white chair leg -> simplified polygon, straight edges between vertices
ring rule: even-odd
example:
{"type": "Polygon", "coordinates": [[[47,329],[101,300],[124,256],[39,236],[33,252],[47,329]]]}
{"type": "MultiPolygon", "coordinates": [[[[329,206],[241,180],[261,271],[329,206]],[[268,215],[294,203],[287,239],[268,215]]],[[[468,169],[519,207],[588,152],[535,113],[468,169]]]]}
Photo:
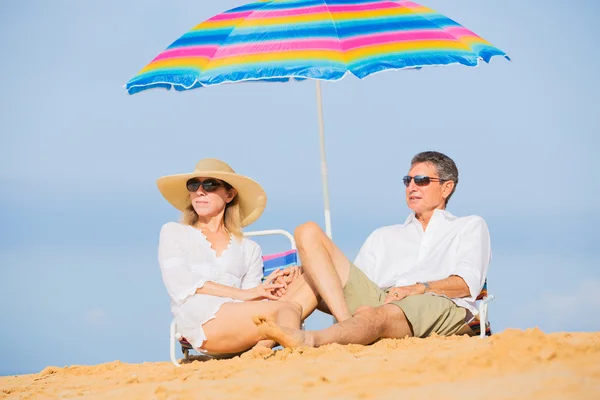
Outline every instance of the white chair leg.
{"type": "Polygon", "coordinates": [[[488,303],[495,299],[493,295],[489,295],[481,301],[479,305],[480,330],[480,337],[485,339],[486,335],[486,331],[488,322],[488,303]]]}
{"type": "Polygon", "coordinates": [[[176,357],[175,351],[176,347],[176,324],[174,319],[173,319],[170,325],[170,357],[171,361],[176,367],[180,367],[181,365],[178,361],[176,357]]]}
{"type": "Polygon", "coordinates": [[[486,336],[487,318],[487,304],[480,303],[479,307],[479,311],[480,317],[479,315],[480,321],[480,337],[483,338],[486,336]]]}

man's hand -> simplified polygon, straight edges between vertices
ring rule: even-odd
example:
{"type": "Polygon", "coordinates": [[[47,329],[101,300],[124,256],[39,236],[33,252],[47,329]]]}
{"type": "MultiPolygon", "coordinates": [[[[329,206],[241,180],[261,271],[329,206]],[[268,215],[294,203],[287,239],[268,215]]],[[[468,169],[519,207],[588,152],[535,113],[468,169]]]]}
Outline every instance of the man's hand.
{"type": "Polygon", "coordinates": [[[289,267],[284,269],[283,272],[283,276],[278,279],[283,279],[284,283],[288,285],[290,284],[301,275],[301,270],[299,266],[292,266],[294,267],[289,267]]]}
{"type": "Polygon", "coordinates": [[[414,285],[398,287],[393,287],[389,290],[388,294],[385,299],[384,304],[387,304],[391,302],[401,300],[408,296],[424,294],[425,290],[425,286],[421,284],[416,284],[414,285]]]}
{"type": "Polygon", "coordinates": [[[288,267],[281,271],[281,275],[276,278],[275,283],[283,284],[284,286],[278,289],[274,292],[278,297],[282,297],[286,292],[289,285],[296,279],[301,275],[301,269],[297,265],[293,267],[288,267]]]}
{"type": "Polygon", "coordinates": [[[276,293],[281,290],[285,290],[287,286],[284,282],[278,282],[279,279],[283,277],[284,271],[277,269],[266,277],[263,283],[254,288],[245,290],[244,293],[243,300],[247,301],[252,300],[261,300],[265,299],[274,300],[278,300],[280,296],[276,293]]]}
{"type": "Polygon", "coordinates": [[[274,283],[269,283],[266,281],[254,288],[245,290],[242,300],[247,301],[268,299],[269,300],[277,300],[280,298],[276,295],[276,291],[282,288],[284,284],[274,283]]]}
{"type": "Polygon", "coordinates": [[[280,293],[285,292],[287,285],[282,279],[285,271],[278,269],[276,269],[269,274],[260,285],[254,288],[245,290],[245,292],[243,300],[247,301],[252,300],[263,300],[261,299],[277,300],[281,297],[280,293]]]}

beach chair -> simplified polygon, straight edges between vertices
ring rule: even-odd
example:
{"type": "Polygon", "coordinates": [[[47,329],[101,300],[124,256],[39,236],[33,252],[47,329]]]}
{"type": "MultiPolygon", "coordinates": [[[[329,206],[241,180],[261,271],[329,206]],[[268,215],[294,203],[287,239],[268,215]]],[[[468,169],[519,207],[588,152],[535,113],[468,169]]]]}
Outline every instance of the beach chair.
{"type": "Polygon", "coordinates": [[[487,336],[491,336],[492,332],[488,316],[488,305],[495,297],[492,295],[488,294],[487,285],[487,278],[482,290],[476,300],[478,305],[479,313],[468,325],[479,337],[484,338],[487,336]]]}
{"type": "MultiPolygon", "coordinates": [[[[244,237],[255,237],[273,235],[281,235],[289,239],[291,249],[285,252],[267,255],[263,256],[263,277],[267,276],[274,270],[298,265],[298,258],[296,246],[294,238],[290,233],[284,230],[266,230],[264,231],[257,231],[244,233],[244,237]]],[[[170,358],[173,364],[177,367],[181,366],[176,357],[176,345],[179,344],[184,357],[184,361],[190,361],[190,351],[195,351],[188,341],[179,333],[174,318],[170,326],[170,358]]],[[[238,354],[219,354],[199,353],[199,359],[210,359],[229,358],[238,354]]]]}

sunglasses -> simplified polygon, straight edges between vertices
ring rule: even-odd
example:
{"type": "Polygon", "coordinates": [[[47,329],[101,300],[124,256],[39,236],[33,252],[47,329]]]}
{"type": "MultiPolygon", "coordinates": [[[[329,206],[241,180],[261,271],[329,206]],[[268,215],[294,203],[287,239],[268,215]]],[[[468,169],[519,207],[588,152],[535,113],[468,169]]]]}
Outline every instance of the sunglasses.
{"type": "Polygon", "coordinates": [[[213,178],[209,178],[202,181],[197,178],[192,178],[187,181],[186,185],[188,192],[197,192],[201,185],[205,192],[214,192],[219,188],[228,185],[224,182],[213,178]]]}
{"type": "Polygon", "coordinates": [[[446,180],[441,179],[427,176],[419,175],[413,177],[408,175],[403,177],[403,182],[406,187],[408,187],[413,179],[416,186],[425,186],[429,185],[432,181],[437,181],[441,183],[445,182],[446,180]]]}

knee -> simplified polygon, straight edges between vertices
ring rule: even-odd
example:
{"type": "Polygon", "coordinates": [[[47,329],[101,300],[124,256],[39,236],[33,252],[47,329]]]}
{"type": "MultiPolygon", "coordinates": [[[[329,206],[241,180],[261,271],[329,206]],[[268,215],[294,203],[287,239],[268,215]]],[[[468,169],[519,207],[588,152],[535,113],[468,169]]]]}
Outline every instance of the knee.
{"type": "Polygon", "coordinates": [[[387,315],[386,311],[384,307],[379,307],[361,306],[355,311],[355,316],[360,316],[368,320],[371,327],[377,330],[379,330],[383,328],[387,319],[387,315]]]}
{"type": "Polygon", "coordinates": [[[370,320],[374,320],[377,314],[377,310],[373,307],[367,306],[362,306],[358,308],[357,308],[354,315],[357,316],[359,315],[370,320]]]}
{"type": "Polygon", "coordinates": [[[295,230],[294,235],[298,246],[302,246],[311,241],[315,240],[324,233],[317,223],[310,221],[312,222],[307,222],[299,226],[295,230]]]}

